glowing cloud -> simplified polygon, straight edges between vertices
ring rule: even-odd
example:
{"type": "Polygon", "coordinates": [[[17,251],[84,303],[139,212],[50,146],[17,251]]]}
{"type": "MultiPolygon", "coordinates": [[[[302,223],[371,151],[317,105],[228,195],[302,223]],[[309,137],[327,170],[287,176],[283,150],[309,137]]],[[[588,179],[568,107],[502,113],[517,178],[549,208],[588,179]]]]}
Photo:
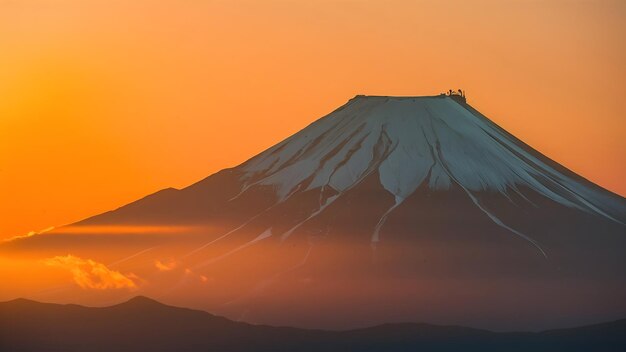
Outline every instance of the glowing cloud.
{"type": "Polygon", "coordinates": [[[4,240],[6,242],[14,240],[28,238],[37,235],[45,233],[51,231],[55,229],[54,227],[48,227],[48,228],[38,231],[31,231],[24,235],[22,235],[14,236],[4,240]]]}
{"type": "Polygon", "coordinates": [[[143,225],[139,226],[129,225],[115,225],[95,226],[74,225],[70,226],[66,226],[58,229],[58,232],[66,234],[107,234],[111,235],[116,234],[159,234],[178,233],[185,232],[196,231],[201,227],[185,226],[153,226],[143,225]]]}
{"type": "Polygon", "coordinates": [[[171,259],[169,261],[163,262],[159,260],[156,260],[154,264],[157,269],[161,271],[169,271],[174,269],[177,267],[177,263],[175,260],[171,259]]]}
{"type": "Polygon", "coordinates": [[[138,288],[133,280],[139,280],[134,274],[129,274],[125,275],[117,271],[111,270],[101,263],[88,259],[84,259],[70,255],[58,256],[46,259],[43,262],[47,265],[61,267],[69,269],[73,276],[74,282],[83,289],[94,289],[98,290],[115,289],[125,288],[132,289],[138,288]]]}

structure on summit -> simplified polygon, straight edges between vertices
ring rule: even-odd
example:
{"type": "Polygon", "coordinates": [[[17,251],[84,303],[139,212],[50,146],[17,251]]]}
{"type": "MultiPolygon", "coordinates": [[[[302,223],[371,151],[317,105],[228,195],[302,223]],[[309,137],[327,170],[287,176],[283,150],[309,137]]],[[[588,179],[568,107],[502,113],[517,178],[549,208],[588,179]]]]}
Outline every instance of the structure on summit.
{"type": "Polygon", "coordinates": [[[448,92],[439,94],[442,96],[447,96],[451,98],[460,103],[466,103],[466,97],[465,93],[466,92],[461,89],[455,90],[450,89],[448,92]]]}

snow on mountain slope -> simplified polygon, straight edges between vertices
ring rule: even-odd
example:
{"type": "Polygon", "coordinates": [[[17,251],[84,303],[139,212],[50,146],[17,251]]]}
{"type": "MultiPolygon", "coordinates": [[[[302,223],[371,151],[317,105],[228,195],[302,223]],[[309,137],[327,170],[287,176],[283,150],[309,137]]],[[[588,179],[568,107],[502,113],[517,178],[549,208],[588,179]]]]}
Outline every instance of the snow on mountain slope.
{"type": "Polygon", "coordinates": [[[542,156],[502,130],[483,116],[474,113],[465,105],[445,96],[423,97],[401,97],[357,96],[339,109],[245,163],[240,168],[242,172],[243,192],[255,185],[268,185],[274,188],[281,202],[297,192],[328,187],[340,193],[352,188],[374,171],[378,173],[381,186],[395,197],[395,201],[381,218],[372,236],[372,242],[378,242],[380,229],[389,215],[423,183],[431,190],[444,191],[455,185],[461,187],[476,206],[498,225],[531,242],[545,254],[534,240],[507,225],[481,204],[478,192],[495,192],[505,195],[516,193],[524,198],[519,188],[528,188],[562,205],[593,213],[623,224],[625,216],[623,205],[611,198],[606,197],[603,190],[595,191],[574,178],[561,166],[559,171],[544,161],[542,156]]]}
{"type": "Polygon", "coordinates": [[[394,196],[398,204],[409,196],[425,181],[432,190],[446,190],[455,182],[469,193],[481,191],[515,192],[519,186],[526,186],[561,204],[596,213],[620,221],[602,209],[601,196],[586,191],[580,183],[551,167],[506,136],[489,121],[473,113],[449,97],[397,97],[357,96],[344,106],[247,162],[241,168],[243,172],[244,190],[255,184],[274,186],[281,200],[294,192],[329,186],[341,193],[354,186],[366,175],[377,169],[382,186],[394,196]]]}

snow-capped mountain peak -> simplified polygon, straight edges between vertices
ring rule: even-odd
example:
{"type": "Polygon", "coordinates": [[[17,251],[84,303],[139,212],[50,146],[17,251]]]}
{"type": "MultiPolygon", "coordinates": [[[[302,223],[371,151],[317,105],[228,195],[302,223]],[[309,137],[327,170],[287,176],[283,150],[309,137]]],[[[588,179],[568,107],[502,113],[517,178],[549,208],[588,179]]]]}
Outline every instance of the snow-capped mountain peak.
{"type": "Polygon", "coordinates": [[[411,97],[357,96],[340,108],[280,143],[248,161],[242,166],[244,190],[253,185],[272,185],[281,200],[296,192],[327,186],[341,193],[358,184],[367,175],[376,172],[383,187],[395,197],[397,205],[407,198],[424,182],[431,190],[448,190],[453,184],[460,186],[471,197],[473,192],[518,192],[519,187],[528,187],[561,204],[597,213],[617,221],[614,216],[597,205],[604,202],[603,195],[588,191],[570,176],[548,164],[542,157],[467,105],[447,96],[411,97]]]}

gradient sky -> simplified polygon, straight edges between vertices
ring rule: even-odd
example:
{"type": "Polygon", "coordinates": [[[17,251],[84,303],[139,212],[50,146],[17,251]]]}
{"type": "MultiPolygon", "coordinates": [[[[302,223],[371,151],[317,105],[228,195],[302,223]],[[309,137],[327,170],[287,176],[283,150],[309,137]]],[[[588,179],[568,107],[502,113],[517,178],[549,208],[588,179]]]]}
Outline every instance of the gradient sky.
{"type": "Polygon", "coordinates": [[[262,0],[238,1],[180,0],[0,0],[0,239],[71,222],[117,207],[167,186],[184,187],[220,169],[237,164],[295,132],[359,94],[398,95],[432,95],[451,88],[465,88],[471,105],[540,151],[587,178],[621,195],[626,195],[626,105],[621,97],[626,96],[626,3],[622,1],[434,1],[262,0]]]}

